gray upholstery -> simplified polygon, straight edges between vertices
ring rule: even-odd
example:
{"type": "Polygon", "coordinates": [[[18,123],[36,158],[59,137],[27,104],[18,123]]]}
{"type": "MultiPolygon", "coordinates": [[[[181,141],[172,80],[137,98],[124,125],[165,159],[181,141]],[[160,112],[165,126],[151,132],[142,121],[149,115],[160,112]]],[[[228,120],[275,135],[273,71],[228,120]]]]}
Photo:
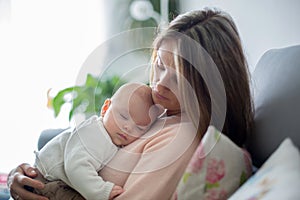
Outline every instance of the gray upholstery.
{"type": "Polygon", "coordinates": [[[253,158],[254,163],[258,168],[263,163],[286,137],[290,137],[295,145],[299,148],[300,146],[300,45],[278,49],[274,49],[266,52],[259,61],[252,76],[254,93],[255,119],[255,123],[254,132],[249,141],[249,150],[253,158]]]}
{"type": "Polygon", "coordinates": [[[40,149],[49,141],[57,135],[67,129],[67,128],[63,129],[47,129],[41,132],[41,133],[38,140],[38,150],[42,150],[40,149]]]}

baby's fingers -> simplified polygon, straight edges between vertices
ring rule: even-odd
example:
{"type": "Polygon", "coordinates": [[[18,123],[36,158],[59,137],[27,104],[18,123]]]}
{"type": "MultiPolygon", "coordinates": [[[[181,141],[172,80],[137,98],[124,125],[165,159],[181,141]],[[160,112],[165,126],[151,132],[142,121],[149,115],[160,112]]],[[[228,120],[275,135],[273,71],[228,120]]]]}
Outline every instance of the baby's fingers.
{"type": "Polygon", "coordinates": [[[124,192],[124,189],[122,187],[118,186],[114,186],[110,194],[109,200],[110,199],[112,199],[117,196],[124,192]]]}

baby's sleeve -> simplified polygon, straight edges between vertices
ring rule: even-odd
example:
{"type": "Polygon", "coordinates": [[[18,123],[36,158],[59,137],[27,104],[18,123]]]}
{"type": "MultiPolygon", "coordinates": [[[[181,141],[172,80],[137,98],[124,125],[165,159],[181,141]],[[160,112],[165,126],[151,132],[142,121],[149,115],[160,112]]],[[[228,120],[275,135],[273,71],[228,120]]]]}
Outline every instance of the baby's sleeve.
{"type": "Polygon", "coordinates": [[[69,181],[70,181],[71,187],[78,191],[85,199],[90,199],[94,200],[99,199],[108,199],[111,191],[114,185],[114,184],[110,182],[106,182],[98,175],[97,168],[97,162],[83,149],[79,150],[76,152],[70,152],[65,161],[65,169],[66,175],[69,181]]]}
{"type": "Polygon", "coordinates": [[[65,165],[64,165],[67,178],[69,179],[71,186],[81,194],[84,198],[96,200],[97,199],[108,199],[111,191],[114,185],[113,183],[105,181],[98,175],[98,171],[114,156],[117,151],[117,147],[110,142],[103,138],[103,134],[99,128],[99,125],[96,120],[95,122],[92,122],[86,126],[81,127],[77,130],[72,133],[72,135],[66,144],[64,156],[65,158],[65,165]]]}

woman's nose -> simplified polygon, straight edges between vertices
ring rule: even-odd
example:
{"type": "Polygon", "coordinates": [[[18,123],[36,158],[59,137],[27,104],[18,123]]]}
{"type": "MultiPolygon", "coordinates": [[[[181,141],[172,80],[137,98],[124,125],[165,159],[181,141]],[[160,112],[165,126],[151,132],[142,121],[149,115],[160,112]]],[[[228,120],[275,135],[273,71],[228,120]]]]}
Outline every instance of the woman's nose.
{"type": "Polygon", "coordinates": [[[162,80],[161,78],[159,82],[158,80],[157,86],[157,90],[160,91],[170,91],[172,87],[171,82],[169,77],[165,76],[162,80]]]}
{"type": "Polygon", "coordinates": [[[158,78],[156,82],[156,86],[158,91],[161,90],[170,90],[169,88],[171,87],[170,83],[170,79],[168,75],[166,73],[165,75],[158,78]]]}
{"type": "Polygon", "coordinates": [[[168,85],[169,81],[169,77],[167,73],[165,73],[165,74],[161,76],[159,81],[161,85],[166,86],[168,85]]]}
{"type": "Polygon", "coordinates": [[[158,82],[156,85],[156,87],[157,91],[162,93],[164,91],[168,91],[171,89],[169,89],[167,85],[166,87],[166,84],[158,82]]]}

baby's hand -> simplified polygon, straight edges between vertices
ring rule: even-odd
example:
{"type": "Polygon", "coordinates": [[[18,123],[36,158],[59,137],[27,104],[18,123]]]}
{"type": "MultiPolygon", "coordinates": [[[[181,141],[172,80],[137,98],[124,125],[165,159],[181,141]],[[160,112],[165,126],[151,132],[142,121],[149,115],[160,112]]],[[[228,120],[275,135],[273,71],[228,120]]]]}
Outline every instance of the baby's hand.
{"type": "Polygon", "coordinates": [[[115,197],[123,192],[124,192],[124,190],[121,186],[115,185],[114,185],[110,194],[109,199],[111,199],[115,198],[115,197]]]}

